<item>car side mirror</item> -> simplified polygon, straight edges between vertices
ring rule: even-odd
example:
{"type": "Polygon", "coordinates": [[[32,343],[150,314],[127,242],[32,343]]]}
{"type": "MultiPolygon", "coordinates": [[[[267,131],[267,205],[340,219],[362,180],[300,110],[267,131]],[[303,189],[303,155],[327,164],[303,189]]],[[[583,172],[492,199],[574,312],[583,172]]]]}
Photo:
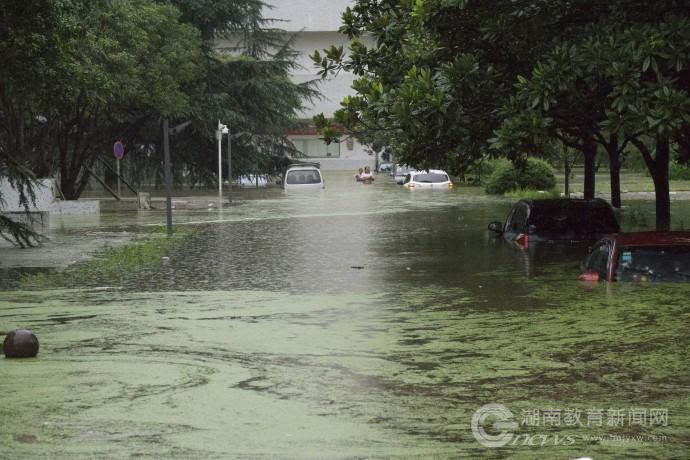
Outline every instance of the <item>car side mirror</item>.
{"type": "Polygon", "coordinates": [[[600,280],[600,276],[598,272],[594,271],[587,271],[580,275],[579,280],[582,281],[593,282],[597,282],[600,280]]]}
{"type": "Polygon", "coordinates": [[[503,226],[501,222],[492,222],[488,225],[488,229],[493,232],[500,234],[503,233],[503,226]]]}

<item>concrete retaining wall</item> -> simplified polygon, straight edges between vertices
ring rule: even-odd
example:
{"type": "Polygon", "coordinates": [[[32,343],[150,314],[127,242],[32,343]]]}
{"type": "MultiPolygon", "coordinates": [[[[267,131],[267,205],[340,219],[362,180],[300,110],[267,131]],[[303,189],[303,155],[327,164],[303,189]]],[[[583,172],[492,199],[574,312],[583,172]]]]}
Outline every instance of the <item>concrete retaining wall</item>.
{"type": "Polygon", "coordinates": [[[49,208],[51,215],[98,215],[100,212],[100,200],[67,200],[65,201],[55,201],[49,208]]]}

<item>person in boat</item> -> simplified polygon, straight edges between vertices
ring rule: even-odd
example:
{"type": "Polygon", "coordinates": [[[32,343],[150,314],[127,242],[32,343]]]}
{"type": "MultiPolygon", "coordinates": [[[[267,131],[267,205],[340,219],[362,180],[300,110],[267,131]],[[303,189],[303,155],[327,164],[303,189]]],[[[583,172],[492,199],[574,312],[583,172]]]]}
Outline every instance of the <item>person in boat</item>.
{"type": "Polygon", "coordinates": [[[359,168],[358,172],[359,173],[355,175],[356,181],[362,181],[362,174],[364,173],[364,169],[363,168],[359,168]]]}

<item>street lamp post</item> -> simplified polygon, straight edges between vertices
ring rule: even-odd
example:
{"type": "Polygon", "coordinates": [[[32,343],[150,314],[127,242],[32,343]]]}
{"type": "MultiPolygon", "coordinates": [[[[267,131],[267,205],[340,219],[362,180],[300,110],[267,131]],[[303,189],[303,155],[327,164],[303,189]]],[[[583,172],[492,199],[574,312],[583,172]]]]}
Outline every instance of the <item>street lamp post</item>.
{"type": "Polygon", "coordinates": [[[229,203],[232,203],[232,173],[231,152],[232,138],[230,130],[230,126],[227,127],[228,141],[228,149],[227,153],[228,169],[228,185],[229,203]]]}
{"type": "Polygon", "coordinates": [[[223,134],[227,134],[229,132],[227,126],[223,124],[221,124],[219,119],[218,123],[218,127],[216,132],[216,136],[218,140],[218,202],[219,210],[222,206],[222,153],[221,149],[222,145],[222,138],[223,134]]]}

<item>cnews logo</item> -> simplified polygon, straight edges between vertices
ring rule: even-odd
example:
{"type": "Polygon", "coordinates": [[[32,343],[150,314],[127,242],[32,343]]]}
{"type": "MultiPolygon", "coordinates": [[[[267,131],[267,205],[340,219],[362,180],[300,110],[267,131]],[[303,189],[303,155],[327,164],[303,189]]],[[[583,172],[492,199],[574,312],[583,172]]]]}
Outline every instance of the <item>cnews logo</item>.
{"type": "Polygon", "coordinates": [[[479,408],[473,415],[471,423],[471,427],[474,437],[482,446],[490,448],[498,447],[502,447],[509,443],[513,437],[513,433],[509,430],[518,430],[518,424],[512,420],[513,416],[512,412],[502,404],[494,403],[490,403],[479,408]],[[497,434],[491,434],[487,432],[485,428],[490,428],[492,433],[496,432],[497,434]]]}

